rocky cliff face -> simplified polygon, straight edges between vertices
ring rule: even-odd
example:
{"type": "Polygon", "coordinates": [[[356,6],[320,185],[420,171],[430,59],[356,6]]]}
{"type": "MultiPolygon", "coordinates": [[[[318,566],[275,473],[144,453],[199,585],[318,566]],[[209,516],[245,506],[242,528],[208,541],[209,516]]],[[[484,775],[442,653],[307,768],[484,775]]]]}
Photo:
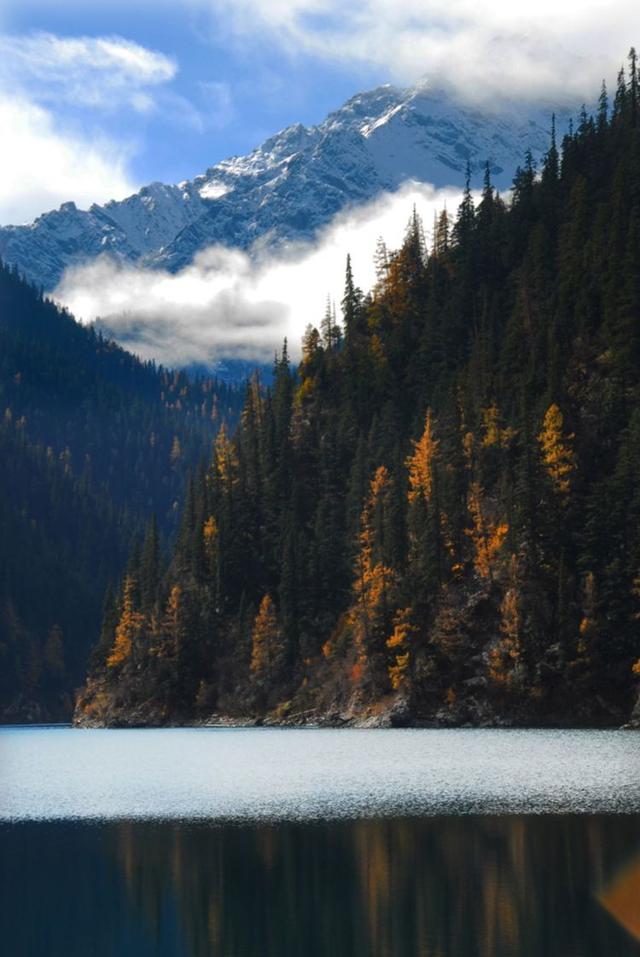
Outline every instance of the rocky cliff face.
{"type": "Polygon", "coordinates": [[[506,189],[528,148],[539,158],[548,147],[551,110],[524,111],[519,107],[492,114],[458,106],[442,92],[421,84],[407,90],[387,85],[352,98],[317,126],[308,128],[298,124],[281,131],[246,156],[227,159],[191,180],[175,185],[151,184],[127,199],[80,211],[72,202],[44,214],[31,224],[0,228],[0,256],[49,292],[55,288],[67,266],[88,261],[105,253],[122,260],[177,270],[188,264],[199,250],[214,243],[247,249],[257,242],[270,245],[308,239],[345,207],[370,200],[383,191],[396,189],[409,179],[440,185],[462,185],[468,161],[476,183],[488,161],[495,184],[506,189]]]}

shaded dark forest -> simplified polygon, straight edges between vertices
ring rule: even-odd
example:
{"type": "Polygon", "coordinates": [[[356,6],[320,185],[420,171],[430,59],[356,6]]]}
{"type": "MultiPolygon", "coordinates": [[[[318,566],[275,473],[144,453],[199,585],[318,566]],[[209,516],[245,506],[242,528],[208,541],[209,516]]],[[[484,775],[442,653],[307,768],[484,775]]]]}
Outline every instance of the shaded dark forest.
{"type": "Polygon", "coordinates": [[[121,578],[135,536],[154,513],[158,536],[166,540],[176,528],[187,470],[209,453],[213,439],[223,421],[233,428],[242,404],[241,393],[213,380],[190,381],[185,375],[146,365],[47,301],[13,271],[0,265],[0,694],[0,714],[5,720],[52,719],[71,715],[73,691],[84,678],[88,655],[100,626],[105,588],[121,578]]]}

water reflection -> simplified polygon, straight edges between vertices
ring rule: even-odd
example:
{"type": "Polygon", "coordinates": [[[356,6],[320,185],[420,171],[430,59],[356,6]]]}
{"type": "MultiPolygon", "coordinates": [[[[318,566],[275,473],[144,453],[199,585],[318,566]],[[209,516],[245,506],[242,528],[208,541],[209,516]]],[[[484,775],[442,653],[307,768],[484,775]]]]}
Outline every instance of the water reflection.
{"type": "Polygon", "coordinates": [[[602,891],[600,895],[600,900],[603,905],[610,913],[636,940],[640,942],[640,853],[622,868],[602,891]]]}
{"type": "Polygon", "coordinates": [[[126,823],[98,825],[66,823],[22,823],[0,827],[2,915],[1,939],[11,957],[50,957],[84,955],[185,957],[379,957],[625,957],[637,954],[640,858],[630,861],[640,846],[640,820],[636,817],[544,817],[457,817],[255,826],[126,823]]]}

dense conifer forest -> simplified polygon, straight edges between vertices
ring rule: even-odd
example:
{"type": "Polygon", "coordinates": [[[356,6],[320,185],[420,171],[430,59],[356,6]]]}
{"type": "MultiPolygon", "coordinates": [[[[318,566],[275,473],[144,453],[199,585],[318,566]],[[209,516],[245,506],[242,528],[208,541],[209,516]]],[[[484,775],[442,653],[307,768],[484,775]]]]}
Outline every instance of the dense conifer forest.
{"type": "Polygon", "coordinates": [[[541,170],[526,156],[507,203],[494,192],[488,173],[478,202],[468,187],[455,217],[440,213],[428,249],[419,216],[414,212],[400,250],[378,249],[376,288],[363,295],[348,263],[340,327],[330,307],[319,329],[309,325],[295,373],[284,349],[277,360],[272,388],[250,384],[237,434],[219,433],[211,462],[191,473],[174,548],[165,563],[151,531],[108,606],[91,673],[78,705],[78,720],[131,724],[203,718],[214,713],[280,721],[386,720],[400,722],[621,723],[633,712],[640,656],[640,103],[636,57],[633,50],[610,103],[604,85],[597,115],[582,114],[559,148],[553,136],[541,170]]]}
{"type": "Polygon", "coordinates": [[[0,444],[4,466],[0,472],[0,644],[3,709],[18,716],[34,700],[49,713],[64,711],[98,630],[97,608],[109,579],[119,578],[104,598],[103,621],[76,709],[78,722],[151,725],[223,716],[285,722],[620,724],[632,715],[640,670],[640,111],[636,56],[632,50],[611,102],[603,85],[597,115],[582,114],[559,148],[553,135],[541,170],[526,155],[507,202],[496,193],[487,174],[479,200],[468,187],[455,217],[442,210],[428,244],[415,210],[400,250],[378,247],[376,287],[363,294],[347,262],[341,325],[330,306],[318,328],[307,327],[298,368],[291,367],[285,342],[268,389],[251,380],[237,428],[239,400],[234,388],[145,365],[49,303],[8,269],[0,269],[0,444]]]}
{"type": "Polygon", "coordinates": [[[209,379],[192,382],[184,375],[144,364],[46,300],[12,270],[0,266],[0,715],[6,720],[59,718],[71,715],[73,690],[84,680],[88,653],[95,641],[108,582],[116,583],[122,575],[133,538],[154,513],[159,537],[166,539],[176,526],[186,471],[210,452],[211,442],[223,421],[234,427],[242,401],[240,392],[209,379]]]}

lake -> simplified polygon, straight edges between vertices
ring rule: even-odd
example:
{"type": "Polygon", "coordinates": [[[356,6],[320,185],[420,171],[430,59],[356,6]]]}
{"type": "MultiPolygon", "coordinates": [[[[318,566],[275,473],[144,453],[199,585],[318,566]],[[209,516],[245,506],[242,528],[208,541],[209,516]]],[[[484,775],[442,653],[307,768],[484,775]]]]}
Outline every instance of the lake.
{"type": "Polygon", "coordinates": [[[7,728],[0,730],[0,942],[9,957],[184,957],[388,957],[624,957],[640,954],[640,740],[637,732],[595,731],[192,729],[97,731],[56,728],[7,728]]]}

